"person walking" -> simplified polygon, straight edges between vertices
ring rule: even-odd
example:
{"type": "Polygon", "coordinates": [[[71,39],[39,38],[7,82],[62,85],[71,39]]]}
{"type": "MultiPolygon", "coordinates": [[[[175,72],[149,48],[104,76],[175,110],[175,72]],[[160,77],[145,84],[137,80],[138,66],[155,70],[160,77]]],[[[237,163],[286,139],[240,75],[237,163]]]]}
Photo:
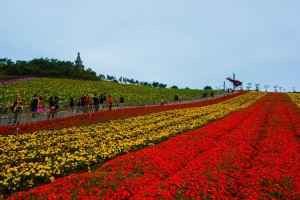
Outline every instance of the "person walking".
{"type": "Polygon", "coordinates": [[[104,101],[102,94],[101,94],[99,98],[99,102],[100,110],[102,110],[104,101]]]}
{"type": "Polygon", "coordinates": [[[53,97],[50,97],[49,104],[50,111],[49,112],[47,119],[50,119],[50,116],[51,114],[53,119],[54,117],[54,115],[56,111],[56,107],[55,102],[53,97]]]}
{"type": "Polygon", "coordinates": [[[74,100],[72,96],[70,99],[69,105],[72,110],[73,110],[74,104],[74,100]]]}
{"type": "Polygon", "coordinates": [[[89,112],[90,100],[88,94],[87,94],[84,99],[84,113],[88,113],[89,112]]]}
{"type": "Polygon", "coordinates": [[[81,104],[81,111],[85,113],[85,97],[82,93],[81,98],[81,102],[80,100],[81,104]]]}
{"type": "Polygon", "coordinates": [[[124,98],[122,94],[120,97],[120,105],[118,106],[123,107],[124,105],[124,98]]]}
{"type": "Polygon", "coordinates": [[[55,108],[55,114],[57,115],[59,111],[59,107],[60,99],[58,96],[55,96],[54,100],[55,108]]]}
{"type": "Polygon", "coordinates": [[[18,117],[20,114],[23,108],[23,102],[21,98],[21,96],[17,96],[16,100],[10,105],[10,110],[12,113],[12,118],[10,122],[11,125],[12,121],[14,122],[12,123],[18,123],[18,117]]]}
{"type": "Polygon", "coordinates": [[[32,99],[31,100],[31,104],[30,105],[33,119],[34,118],[36,118],[38,103],[38,99],[36,94],[34,94],[32,99]]]}
{"type": "Polygon", "coordinates": [[[38,100],[37,113],[39,113],[43,112],[42,105],[43,99],[41,95],[40,97],[39,95],[38,100]]]}
{"type": "Polygon", "coordinates": [[[96,93],[95,95],[94,93],[93,101],[95,112],[98,112],[99,106],[99,98],[96,93]]]}
{"type": "Polygon", "coordinates": [[[76,101],[76,114],[78,114],[80,112],[81,108],[81,96],[78,96],[78,97],[76,101]]]}
{"type": "Polygon", "coordinates": [[[109,110],[112,110],[113,100],[112,96],[110,94],[108,98],[109,106],[109,110]]]}

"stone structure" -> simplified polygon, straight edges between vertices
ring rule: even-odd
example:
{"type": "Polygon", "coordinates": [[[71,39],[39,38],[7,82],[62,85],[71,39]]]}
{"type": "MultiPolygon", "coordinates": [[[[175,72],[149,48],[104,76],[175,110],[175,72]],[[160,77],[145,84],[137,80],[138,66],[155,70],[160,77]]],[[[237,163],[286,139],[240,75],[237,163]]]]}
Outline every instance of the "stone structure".
{"type": "Polygon", "coordinates": [[[75,61],[75,65],[79,70],[83,70],[84,69],[84,65],[82,65],[82,62],[79,51],[78,53],[77,58],[75,61]]]}

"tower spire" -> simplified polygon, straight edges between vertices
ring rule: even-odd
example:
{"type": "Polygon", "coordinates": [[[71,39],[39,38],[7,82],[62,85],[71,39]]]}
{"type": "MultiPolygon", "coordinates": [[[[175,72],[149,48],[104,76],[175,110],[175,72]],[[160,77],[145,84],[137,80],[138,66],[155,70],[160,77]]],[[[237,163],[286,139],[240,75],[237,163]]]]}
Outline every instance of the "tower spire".
{"type": "Polygon", "coordinates": [[[75,67],[76,65],[78,69],[82,70],[84,67],[82,64],[82,61],[80,56],[80,52],[78,52],[77,59],[75,61],[75,67]]]}

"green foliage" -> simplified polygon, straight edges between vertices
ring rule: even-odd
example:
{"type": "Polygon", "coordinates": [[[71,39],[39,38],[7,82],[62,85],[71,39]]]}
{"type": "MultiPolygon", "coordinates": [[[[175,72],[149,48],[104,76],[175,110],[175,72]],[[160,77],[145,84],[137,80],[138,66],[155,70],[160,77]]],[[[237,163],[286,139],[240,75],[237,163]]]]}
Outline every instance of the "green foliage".
{"type": "Polygon", "coordinates": [[[212,90],[212,87],[210,86],[206,86],[205,85],[204,90],[212,90]]]}
{"type": "Polygon", "coordinates": [[[9,59],[5,58],[6,59],[0,59],[0,66],[2,71],[9,75],[20,76],[48,77],[75,78],[89,80],[95,80],[99,79],[94,71],[92,71],[90,67],[86,70],[81,70],[83,71],[78,70],[76,66],[74,66],[73,62],[69,61],[60,61],[56,59],[52,59],[44,58],[34,59],[30,61],[25,61],[19,60],[14,63],[9,59]]]}

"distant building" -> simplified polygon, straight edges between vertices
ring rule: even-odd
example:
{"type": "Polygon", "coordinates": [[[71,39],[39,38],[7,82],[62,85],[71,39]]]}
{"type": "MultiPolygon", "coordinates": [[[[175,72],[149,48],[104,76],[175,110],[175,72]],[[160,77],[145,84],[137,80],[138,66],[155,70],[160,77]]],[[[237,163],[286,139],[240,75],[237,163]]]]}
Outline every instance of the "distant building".
{"type": "Polygon", "coordinates": [[[79,70],[83,70],[84,69],[84,65],[82,65],[82,62],[79,51],[78,53],[77,58],[75,61],[75,65],[79,70]]]}

